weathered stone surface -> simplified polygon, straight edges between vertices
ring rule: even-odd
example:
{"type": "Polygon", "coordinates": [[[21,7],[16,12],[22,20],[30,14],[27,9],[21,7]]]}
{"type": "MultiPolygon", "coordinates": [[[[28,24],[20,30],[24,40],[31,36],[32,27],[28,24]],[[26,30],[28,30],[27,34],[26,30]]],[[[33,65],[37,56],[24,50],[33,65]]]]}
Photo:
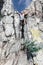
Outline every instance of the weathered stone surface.
{"type": "Polygon", "coordinates": [[[4,65],[13,65],[13,59],[9,59],[4,65]]]}
{"type": "MultiPolygon", "coordinates": [[[[1,19],[0,26],[0,32],[1,30],[0,37],[0,65],[33,65],[33,61],[31,58],[28,62],[26,54],[25,55],[24,51],[19,50],[21,49],[21,44],[23,44],[24,40],[23,38],[22,40],[20,36],[19,38],[19,34],[21,34],[21,33],[20,29],[21,31],[20,27],[19,23],[20,25],[20,20],[18,12],[15,12],[12,6],[12,0],[4,0],[4,4],[2,10],[1,11],[2,15],[6,15],[1,19]],[[5,29],[3,31],[3,25],[5,29]],[[16,36],[15,34],[16,32],[16,36]]],[[[33,36],[35,39],[38,46],[39,44],[42,48],[43,46],[43,23],[39,21],[41,21],[40,17],[41,18],[42,10],[41,6],[42,7],[39,1],[36,1],[36,3],[32,2],[31,6],[29,8],[29,12],[26,20],[26,24],[24,26],[24,31],[25,41],[26,39],[29,40],[33,40],[33,36]],[[35,3],[36,5],[36,10],[39,10],[37,11],[36,12],[36,16],[35,13],[35,3]],[[32,32],[30,31],[32,28],[32,32]],[[37,32],[40,31],[39,33],[37,32]],[[38,43],[40,42],[40,44],[38,43]],[[40,41],[41,40],[41,43],[40,41]]],[[[34,58],[34,63],[37,63],[39,65],[43,65],[43,51],[41,51],[43,50],[39,51],[37,56],[35,57],[34,58]]]]}
{"type": "Polygon", "coordinates": [[[0,34],[3,30],[2,25],[0,25],[0,34]]]}
{"type": "Polygon", "coordinates": [[[40,36],[43,40],[43,32],[41,32],[41,36],[40,36]]]}
{"type": "Polygon", "coordinates": [[[20,21],[19,14],[16,13],[14,16],[14,18],[15,28],[18,24],[19,26],[20,21]]]}
{"type": "Polygon", "coordinates": [[[39,65],[43,65],[43,49],[39,51],[38,54],[34,59],[35,63],[37,63],[39,65]]]}
{"type": "Polygon", "coordinates": [[[43,32],[43,22],[40,22],[39,25],[39,30],[43,32]]]}
{"type": "Polygon", "coordinates": [[[4,15],[11,14],[13,10],[12,4],[12,0],[8,0],[10,1],[6,0],[1,11],[2,15],[4,15]]]}
{"type": "Polygon", "coordinates": [[[6,62],[2,59],[0,62],[0,65],[4,65],[5,63],[6,62]]]}
{"type": "Polygon", "coordinates": [[[12,17],[7,15],[8,16],[4,16],[2,20],[3,23],[8,24],[12,24],[13,22],[13,18],[12,17]]]}
{"type": "Polygon", "coordinates": [[[15,34],[14,33],[13,25],[11,24],[5,24],[5,35],[8,36],[15,34]]]}
{"type": "Polygon", "coordinates": [[[1,57],[1,53],[2,51],[0,47],[0,49],[0,59],[1,57]]]}
{"type": "Polygon", "coordinates": [[[0,33],[0,42],[2,42],[2,33],[0,33]]]}
{"type": "Polygon", "coordinates": [[[14,45],[11,46],[10,53],[12,53],[20,51],[21,47],[21,45],[19,41],[16,41],[14,45]]]}
{"type": "Polygon", "coordinates": [[[19,58],[17,65],[33,65],[33,62],[31,58],[28,62],[27,59],[27,57],[25,53],[22,51],[20,51],[18,57],[19,55],[18,59],[19,58]]]}
{"type": "Polygon", "coordinates": [[[5,32],[2,32],[2,41],[7,41],[7,39],[5,35],[5,32]]]}
{"type": "Polygon", "coordinates": [[[16,13],[14,16],[14,24],[16,32],[16,38],[19,38],[20,30],[20,25],[19,27],[20,21],[19,14],[16,13]]]}

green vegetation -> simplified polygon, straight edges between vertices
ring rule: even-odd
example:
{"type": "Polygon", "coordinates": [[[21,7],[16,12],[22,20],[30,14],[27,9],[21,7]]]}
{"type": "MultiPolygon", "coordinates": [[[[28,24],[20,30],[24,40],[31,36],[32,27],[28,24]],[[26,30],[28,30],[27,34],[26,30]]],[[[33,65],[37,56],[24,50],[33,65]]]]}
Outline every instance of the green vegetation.
{"type": "MultiPolygon", "coordinates": [[[[25,41],[23,45],[22,43],[23,47],[23,49],[21,49],[25,51],[26,50],[27,59],[28,61],[31,57],[33,59],[33,57],[36,56],[36,52],[37,52],[41,49],[39,46],[38,47],[36,43],[35,45],[35,41],[25,41]]],[[[34,64],[34,60],[33,60],[33,64],[34,64]]]]}
{"type": "Polygon", "coordinates": [[[35,44],[35,41],[27,41],[23,44],[26,50],[28,48],[29,51],[32,52],[36,52],[41,49],[41,48],[36,45],[38,44],[35,44]]]}

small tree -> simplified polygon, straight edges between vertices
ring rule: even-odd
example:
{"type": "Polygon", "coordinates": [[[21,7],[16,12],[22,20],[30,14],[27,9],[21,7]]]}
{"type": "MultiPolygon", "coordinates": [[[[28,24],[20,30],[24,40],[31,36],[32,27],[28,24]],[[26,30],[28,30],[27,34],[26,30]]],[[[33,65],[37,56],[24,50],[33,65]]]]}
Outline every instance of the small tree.
{"type": "Polygon", "coordinates": [[[38,44],[35,44],[35,41],[25,41],[23,45],[23,49],[25,50],[26,48],[27,60],[28,58],[28,61],[31,56],[33,60],[33,55],[34,57],[33,53],[36,52],[41,49],[41,48],[36,45],[38,44]]]}

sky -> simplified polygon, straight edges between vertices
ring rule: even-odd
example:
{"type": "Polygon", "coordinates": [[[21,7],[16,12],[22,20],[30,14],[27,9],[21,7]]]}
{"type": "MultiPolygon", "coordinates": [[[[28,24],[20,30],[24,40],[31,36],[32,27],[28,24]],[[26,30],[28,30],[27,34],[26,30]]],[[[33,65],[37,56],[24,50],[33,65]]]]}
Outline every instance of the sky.
{"type": "Polygon", "coordinates": [[[15,9],[19,12],[23,11],[24,9],[25,11],[25,7],[26,8],[31,4],[32,0],[12,0],[14,9],[15,9]]]}

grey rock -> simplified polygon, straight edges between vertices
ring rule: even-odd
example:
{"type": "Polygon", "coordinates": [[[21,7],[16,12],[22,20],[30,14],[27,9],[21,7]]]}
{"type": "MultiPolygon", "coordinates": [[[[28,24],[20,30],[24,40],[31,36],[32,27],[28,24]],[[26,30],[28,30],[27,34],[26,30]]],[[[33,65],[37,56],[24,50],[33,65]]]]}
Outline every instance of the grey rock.
{"type": "Polygon", "coordinates": [[[28,62],[27,59],[27,57],[25,53],[22,51],[19,52],[19,57],[18,64],[16,65],[33,65],[33,62],[31,58],[28,62]]]}
{"type": "Polygon", "coordinates": [[[15,14],[14,17],[14,24],[16,32],[16,38],[19,38],[20,30],[19,32],[20,28],[19,26],[20,22],[19,14],[15,14]]]}
{"type": "Polygon", "coordinates": [[[4,65],[13,65],[13,61],[15,61],[13,59],[9,59],[4,65]]]}
{"type": "Polygon", "coordinates": [[[43,32],[43,22],[40,22],[39,25],[39,30],[43,32]]]}
{"type": "Polygon", "coordinates": [[[2,41],[8,41],[5,35],[5,32],[2,32],[2,41]]]}
{"type": "Polygon", "coordinates": [[[18,52],[21,48],[21,45],[19,41],[15,41],[17,42],[15,44],[11,46],[10,53],[18,52]]]}
{"type": "Polygon", "coordinates": [[[43,49],[39,51],[36,57],[34,57],[34,62],[39,65],[43,65],[43,49]]]}
{"type": "Polygon", "coordinates": [[[4,16],[2,20],[4,22],[2,23],[8,24],[12,24],[13,22],[13,18],[11,16],[5,15],[7,16],[4,16]]]}
{"type": "Polygon", "coordinates": [[[15,34],[14,33],[13,25],[11,24],[5,24],[5,35],[8,36],[15,34]]]}
{"type": "Polygon", "coordinates": [[[0,42],[2,42],[2,33],[0,33],[0,42]]]}

